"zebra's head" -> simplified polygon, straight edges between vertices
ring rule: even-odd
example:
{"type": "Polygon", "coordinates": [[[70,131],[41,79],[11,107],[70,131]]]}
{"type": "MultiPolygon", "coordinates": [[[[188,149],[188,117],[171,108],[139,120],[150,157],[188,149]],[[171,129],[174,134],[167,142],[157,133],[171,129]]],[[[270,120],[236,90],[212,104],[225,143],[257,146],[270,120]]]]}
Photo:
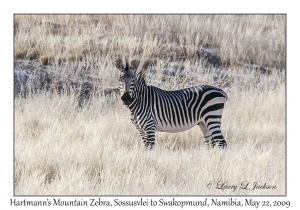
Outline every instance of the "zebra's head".
{"type": "Polygon", "coordinates": [[[134,93],[135,86],[137,78],[137,76],[136,71],[139,64],[139,61],[135,60],[132,61],[130,65],[129,64],[127,60],[126,59],[125,67],[121,59],[117,59],[115,65],[116,63],[116,66],[120,71],[121,72],[120,77],[120,83],[121,101],[122,99],[124,105],[130,105],[133,101],[135,96],[134,93]]]}

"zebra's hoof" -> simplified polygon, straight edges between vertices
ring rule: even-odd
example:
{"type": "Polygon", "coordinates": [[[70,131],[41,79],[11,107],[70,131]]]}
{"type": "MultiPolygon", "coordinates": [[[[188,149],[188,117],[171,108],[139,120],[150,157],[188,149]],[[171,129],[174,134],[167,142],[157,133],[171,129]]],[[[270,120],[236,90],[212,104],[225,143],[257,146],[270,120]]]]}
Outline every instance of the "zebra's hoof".
{"type": "Polygon", "coordinates": [[[227,144],[222,144],[224,145],[219,145],[219,149],[226,149],[227,148],[227,144]]]}
{"type": "Polygon", "coordinates": [[[154,147],[154,143],[146,143],[145,146],[145,150],[149,150],[149,151],[153,149],[154,147]]]}

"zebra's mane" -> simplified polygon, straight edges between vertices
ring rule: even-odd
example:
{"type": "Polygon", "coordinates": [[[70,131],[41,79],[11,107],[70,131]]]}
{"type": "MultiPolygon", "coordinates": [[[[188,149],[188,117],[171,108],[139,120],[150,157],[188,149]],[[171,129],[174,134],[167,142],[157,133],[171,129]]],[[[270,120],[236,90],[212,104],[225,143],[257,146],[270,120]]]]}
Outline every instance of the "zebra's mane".
{"type": "Polygon", "coordinates": [[[146,60],[140,70],[136,71],[135,73],[137,77],[137,81],[142,85],[147,85],[146,74],[149,69],[149,67],[153,66],[155,63],[155,62],[150,60],[146,60]]]}
{"type": "Polygon", "coordinates": [[[135,73],[137,80],[138,84],[143,85],[147,85],[147,83],[145,77],[145,71],[141,70],[135,73]]]}

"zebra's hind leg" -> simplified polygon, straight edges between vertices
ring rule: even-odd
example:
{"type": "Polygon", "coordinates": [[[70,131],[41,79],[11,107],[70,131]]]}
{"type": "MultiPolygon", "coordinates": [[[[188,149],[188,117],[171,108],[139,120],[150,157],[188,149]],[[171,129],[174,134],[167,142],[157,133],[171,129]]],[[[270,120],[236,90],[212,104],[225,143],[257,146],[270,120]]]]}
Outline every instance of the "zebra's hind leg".
{"type": "Polygon", "coordinates": [[[219,122],[211,122],[209,127],[208,130],[209,128],[211,135],[212,133],[211,141],[213,145],[213,147],[216,143],[220,149],[225,149],[227,146],[227,144],[221,132],[221,126],[220,128],[221,123],[219,122]]]}
{"type": "Polygon", "coordinates": [[[221,122],[212,122],[208,123],[211,125],[207,126],[202,122],[201,122],[198,124],[201,129],[203,136],[203,138],[208,148],[212,147],[213,149],[216,145],[221,149],[225,149],[227,146],[227,144],[221,132],[220,123],[221,122]]]}
{"type": "MultiPolygon", "coordinates": [[[[207,127],[206,126],[203,122],[201,122],[198,124],[202,132],[203,138],[206,145],[208,149],[210,148],[211,144],[211,134],[207,127]]],[[[214,147],[214,145],[211,146],[214,147]]]]}

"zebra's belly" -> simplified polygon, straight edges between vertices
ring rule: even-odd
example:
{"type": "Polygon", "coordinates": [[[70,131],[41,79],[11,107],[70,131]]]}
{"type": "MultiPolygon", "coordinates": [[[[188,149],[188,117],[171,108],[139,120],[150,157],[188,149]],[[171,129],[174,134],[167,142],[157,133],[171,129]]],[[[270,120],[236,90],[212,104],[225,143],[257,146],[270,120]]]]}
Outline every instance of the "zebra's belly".
{"type": "Polygon", "coordinates": [[[156,130],[162,132],[166,132],[173,133],[182,132],[190,129],[194,127],[195,125],[196,124],[180,125],[163,125],[159,123],[158,124],[156,130]]]}

